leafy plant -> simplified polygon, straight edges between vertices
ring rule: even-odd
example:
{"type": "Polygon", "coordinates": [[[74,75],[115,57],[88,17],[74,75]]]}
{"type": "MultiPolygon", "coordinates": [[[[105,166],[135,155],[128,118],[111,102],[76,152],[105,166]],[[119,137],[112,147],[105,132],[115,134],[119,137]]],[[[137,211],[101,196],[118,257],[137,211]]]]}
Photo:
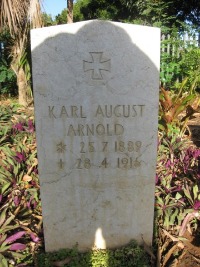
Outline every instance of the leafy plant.
{"type": "Polygon", "coordinates": [[[187,76],[188,78],[187,83],[184,87],[184,93],[193,85],[199,85],[199,69],[200,65],[199,58],[199,48],[197,47],[196,36],[195,38],[196,33],[191,26],[179,22],[182,28],[181,32],[175,27],[170,28],[162,29],[161,56],[161,60],[160,77],[161,85],[165,88],[169,88],[175,91],[182,85],[180,85],[187,76]],[[193,84],[196,79],[197,83],[193,84]]]}
{"type": "Polygon", "coordinates": [[[155,232],[154,236],[158,252],[158,259],[160,266],[170,266],[168,262],[179,256],[182,252],[185,246],[185,233],[187,229],[191,234],[195,235],[199,225],[200,213],[200,188],[199,184],[200,172],[200,150],[193,146],[190,141],[180,136],[180,131],[176,129],[167,133],[163,132],[159,134],[159,139],[157,163],[156,188],[155,195],[155,232]]]}
{"type": "MultiPolygon", "coordinates": [[[[197,111],[192,108],[192,104],[197,100],[197,96],[198,95],[193,92],[193,85],[191,85],[191,89],[187,92],[183,93],[183,89],[188,79],[187,77],[182,83],[179,89],[178,93],[176,93],[172,91],[167,91],[163,88],[161,86],[160,99],[159,122],[159,129],[163,132],[168,133],[175,128],[179,128],[180,130],[180,137],[184,134],[187,127],[187,122],[190,117],[197,111]],[[181,116],[181,115],[185,110],[186,112],[186,116],[181,116]]],[[[199,103],[199,100],[196,102],[199,103]]]]}
{"type": "Polygon", "coordinates": [[[0,259],[3,266],[9,266],[9,261],[17,257],[22,257],[22,255],[14,251],[24,250],[26,247],[26,245],[22,243],[16,242],[14,242],[19,240],[25,235],[25,231],[19,231],[20,225],[14,222],[15,215],[9,212],[8,210],[8,206],[6,205],[1,209],[0,222],[0,259]],[[13,230],[15,231],[18,230],[13,234],[12,234],[13,230]]]}
{"type": "Polygon", "coordinates": [[[124,247],[112,250],[108,249],[104,250],[96,250],[96,249],[83,253],[78,252],[78,248],[77,246],[72,249],[62,250],[58,251],[58,252],[42,254],[38,255],[37,261],[38,267],[49,267],[65,265],[73,267],[100,267],[98,266],[105,267],[140,267],[150,267],[150,262],[146,252],[133,240],[130,244],[124,247]]]}
{"type": "Polygon", "coordinates": [[[9,121],[13,115],[17,112],[17,110],[19,107],[20,106],[16,103],[9,103],[9,104],[6,108],[4,105],[0,105],[0,123],[4,123],[9,122],[9,121]]]}
{"type": "Polygon", "coordinates": [[[7,62],[3,59],[1,60],[0,61],[0,79],[1,87],[0,94],[9,94],[16,95],[17,91],[16,80],[16,78],[15,74],[12,69],[8,66],[7,62]]]}
{"type": "Polygon", "coordinates": [[[33,264],[33,258],[30,252],[31,247],[30,242],[36,245],[41,243],[39,236],[41,233],[41,226],[42,222],[41,215],[41,207],[39,195],[39,189],[37,165],[37,159],[35,137],[35,131],[33,118],[33,114],[27,110],[23,109],[18,105],[8,103],[8,104],[1,107],[0,110],[2,115],[0,121],[0,161],[0,214],[4,217],[0,217],[1,224],[0,241],[1,260],[5,266],[16,266],[24,261],[33,264]],[[18,241],[23,240],[18,245],[18,241]],[[13,250],[19,250],[19,253],[13,250]]]}
{"type": "Polygon", "coordinates": [[[192,87],[192,89],[193,91],[200,86],[200,48],[196,47],[191,47],[189,51],[183,55],[183,57],[180,63],[180,66],[183,77],[188,77],[187,86],[186,88],[192,87]]]}

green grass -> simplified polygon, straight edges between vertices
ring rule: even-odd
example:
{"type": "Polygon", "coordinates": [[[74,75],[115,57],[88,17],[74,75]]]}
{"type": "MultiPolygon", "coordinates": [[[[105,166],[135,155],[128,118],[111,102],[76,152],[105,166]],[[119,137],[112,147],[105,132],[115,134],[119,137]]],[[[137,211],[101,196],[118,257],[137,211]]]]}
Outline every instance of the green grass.
{"type": "Polygon", "coordinates": [[[133,240],[129,245],[119,248],[112,250],[108,249],[104,250],[91,250],[84,253],[78,252],[78,248],[77,246],[72,249],[64,249],[57,252],[49,253],[44,253],[37,256],[37,266],[40,267],[67,266],[65,267],[151,267],[150,260],[146,252],[133,240]]]}

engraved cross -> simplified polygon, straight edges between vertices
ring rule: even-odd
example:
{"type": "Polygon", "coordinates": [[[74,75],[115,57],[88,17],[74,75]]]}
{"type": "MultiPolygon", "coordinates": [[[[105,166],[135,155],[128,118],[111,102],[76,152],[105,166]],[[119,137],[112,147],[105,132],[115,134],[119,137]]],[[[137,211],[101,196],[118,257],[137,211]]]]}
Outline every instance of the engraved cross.
{"type": "Polygon", "coordinates": [[[58,163],[59,168],[62,170],[64,167],[64,163],[62,159],[60,159],[60,161],[58,163]]]}
{"type": "Polygon", "coordinates": [[[103,59],[103,52],[90,52],[90,53],[92,60],[93,61],[83,61],[83,66],[84,72],[88,71],[92,71],[92,75],[91,76],[92,80],[103,80],[102,71],[109,71],[110,73],[111,67],[111,60],[109,59],[103,59]]]}

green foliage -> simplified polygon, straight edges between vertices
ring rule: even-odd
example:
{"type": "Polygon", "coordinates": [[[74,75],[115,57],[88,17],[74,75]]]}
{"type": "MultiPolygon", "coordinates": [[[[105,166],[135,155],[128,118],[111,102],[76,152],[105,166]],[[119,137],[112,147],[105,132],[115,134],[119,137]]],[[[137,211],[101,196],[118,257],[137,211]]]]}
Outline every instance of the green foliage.
{"type": "MultiPolygon", "coordinates": [[[[111,0],[107,1],[103,0],[77,0],[74,4],[74,22],[78,21],[94,19],[106,19],[118,21],[140,23],[138,24],[160,27],[162,28],[162,30],[167,28],[169,29],[175,26],[178,28],[178,32],[183,31],[182,22],[188,21],[194,25],[196,29],[199,27],[200,23],[199,19],[200,9],[199,1],[193,1],[188,5],[187,1],[178,0],[178,1],[173,0],[169,1],[159,0],[160,1],[144,0],[111,0]]],[[[67,13],[66,8],[62,13],[57,16],[56,20],[58,24],[66,23],[67,13]]]]}
{"type": "Polygon", "coordinates": [[[189,48],[188,52],[183,54],[182,59],[180,63],[181,72],[184,77],[188,77],[188,87],[192,85],[193,83],[193,91],[196,87],[200,87],[200,48],[191,46],[193,47],[189,48]]]}
{"type": "MultiPolygon", "coordinates": [[[[153,2],[149,0],[143,1],[138,0],[128,4],[126,0],[113,0],[107,1],[103,0],[99,1],[95,0],[79,0],[74,3],[74,22],[78,21],[94,19],[102,19],[127,22],[134,22],[134,23],[138,22],[144,25],[151,25],[160,27],[161,26],[167,25],[171,18],[167,12],[172,6],[171,2],[167,3],[163,1],[153,2]]],[[[65,8],[61,14],[56,17],[58,24],[66,23],[66,18],[67,12],[65,8]]]]}
{"type": "Polygon", "coordinates": [[[59,14],[57,15],[55,20],[57,25],[62,24],[66,24],[67,22],[67,8],[66,8],[62,10],[61,14],[59,14]]]}
{"type": "Polygon", "coordinates": [[[190,1],[190,3],[189,5],[187,0],[177,0],[175,1],[174,2],[174,8],[176,12],[177,16],[177,20],[178,19],[182,21],[188,21],[194,25],[198,28],[199,28],[200,24],[200,2],[197,0],[190,1]]]}
{"type": "MultiPolygon", "coordinates": [[[[74,3],[74,21],[86,20],[97,19],[102,19],[118,21],[132,21],[134,17],[134,15],[121,0],[115,0],[108,1],[104,0],[98,1],[100,0],[78,0],[78,1],[74,3]]],[[[65,21],[66,21],[66,17],[64,16],[65,17],[65,21]]]]}
{"type": "Polygon", "coordinates": [[[161,1],[144,0],[146,1],[137,1],[137,5],[139,13],[146,25],[151,25],[151,26],[163,28],[164,27],[170,27],[171,23],[171,20],[175,17],[169,15],[169,9],[172,8],[172,2],[170,1],[168,2],[160,0],[161,1]]]}
{"type": "Polygon", "coordinates": [[[200,174],[198,169],[200,150],[188,145],[186,141],[177,135],[177,133],[171,133],[171,135],[165,135],[160,138],[160,144],[158,150],[157,170],[156,191],[156,205],[155,210],[156,214],[155,219],[156,217],[157,234],[159,227],[163,228],[168,231],[172,231],[175,236],[182,236],[186,229],[186,225],[190,222],[191,229],[196,230],[199,217],[200,199],[198,179],[200,174]],[[189,214],[189,220],[187,219],[189,214]]]}
{"type": "Polygon", "coordinates": [[[181,68],[180,57],[181,47],[183,47],[184,43],[180,38],[176,30],[174,30],[173,33],[164,35],[167,37],[161,42],[161,64],[160,77],[161,83],[167,87],[171,87],[177,79],[181,77],[181,68]]]}
{"type": "Polygon", "coordinates": [[[18,60],[17,65],[18,68],[22,68],[24,70],[25,76],[26,90],[26,94],[30,100],[33,96],[32,97],[31,80],[31,75],[30,58],[30,47],[27,47],[25,51],[22,54],[21,52],[21,56],[18,60]]]}
{"type": "Polygon", "coordinates": [[[184,92],[184,87],[187,82],[187,77],[182,83],[180,87],[179,88],[178,92],[170,91],[166,91],[165,89],[161,88],[160,96],[159,123],[159,129],[168,135],[174,129],[179,129],[179,135],[182,136],[185,132],[188,120],[195,112],[191,105],[196,101],[198,97],[196,93],[193,92],[193,90],[194,84],[192,84],[189,91],[184,92]],[[185,111],[186,111],[186,115],[184,116],[179,116],[185,111]]]}
{"type": "Polygon", "coordinates": [[[9,94],[15,96],[17,93],[17,83],[16,76],[14,72],[11,68],[11,66],[12,56],[11,58],[9,47],[13,44],[13,40],[10,35],[6,30],[5,30],[0,33],[0,95],[3,94],[9,94]]]}
{"type": "Polygon", "coordinates": [[[20,227],[20,225],[14,221],[15,217],[15,214],[8,212],[8,205],[7,205],[2,208],[1,207],[0,224],[0,258],[2,263],[3,261],[5,266],[10,266],[8,261],[16,257],[23,258],[23,256],[15,251],[17,251],[24,250],[26,246],[24,244],[15,242],[17,239],[17,241],[26,233],[23,231],[19,231],[20,227]],[[11,233],[15,232],[15,234],[11,233]],[[8,259],[9,256],[9,260],[8,259]]]}
{"type": "Polygon", "coordinates": [[[162,26],[167,26],[166,23],[167,21],[168,26],[171,27],[179,24],[180,27],[179,21],[184,22],[188,21],[192,24],[196,26],[197,29],[200,25],[200,2],[197,0],[191,1],[189,5],[187,0],[176,0],[166,1],[158,0],[160,1],[146,0],[120,0],[131,10],[137,9],[138,16],[145,15],[144,19],[152,24],[157,21],[160,22],[162,21],[162,26]]]}
{"type": "Polygon", "coordinates": [[[42,17],[44,24],[45,27],[50,26],[52,26],[56,24],[56,23],[53,19],[51,15],[46,13],[44,13],[43,12],[42,17]]]}
{"type": "Polygon", "coordinates": [[[0,94],[7,94],[16,95],[17,91],[16,81],[16,77],[15,73],[11,70],[6,61],[7,60],[2,59],[1,61],[0,59],[0,94]]]}
{"type": "Polygon", "coordinates": [[[32,113],[27,110],[22,109],[18,104],[6,102],[8,105],[1,105],[0,110],[0,257],[5,266],[17,266],[16,264],[27,262],[33,262],[27,254],[30,254],[30,239],[37,243],[39,240],[38,236],[41,230],[41,222],[39,218],[39,226],[38,224],[38,219],[41,215],[41,208],[39,196],[39,189],[37,169],[37,160],[35,138],[34,127],[32,113]]]}
{"type": "MultiPolygon", "coordinates": [[[[194,81],[199,81],[199,70],[200,66],[199,57],[199,48],[197,48],[197,43],[195,40],[196,31],[192,27],[182,23],[181,26],[183,31],[179,32],[178,28],[174,27],[170,29],[168,28],[162,30],[161,55],[161,69],[160,74],[161,84],[166,88],[174,89],[180,86],[180,84],[186,77],[190,78],[185,86],[185,92],[194,81]],[[190,36],[189,40],[184,40],[186,36],[190,36]]],[[[197,84],[194,85],[197,86],[197,84]]]]}
{"type": "Polygon", "coordinates": [[[84,14],[80,11],[83,10],[88,7],[86,6],[89,4],[90,0],[79,0],[75,2],[74,5],[73,16],[74,14],[74,22],[81,21],[85,20],[84,19],[84,14]]]}
{"type": "Polygon", "coordinates": [[[130,244],[124,247],[113,250],[105,249],[107,250],[92,250],[88,252],[84,253],[78,252],[78,246],[73,249],[61,250],[57,252],[38,255],[38,259],[37,261],[38,267],[46,267],[57,266],[62,263],[63,266],[80,267],[122,267],[150,267],[149,259],[147,255],[143,249],[133,240],[130,244]]]}

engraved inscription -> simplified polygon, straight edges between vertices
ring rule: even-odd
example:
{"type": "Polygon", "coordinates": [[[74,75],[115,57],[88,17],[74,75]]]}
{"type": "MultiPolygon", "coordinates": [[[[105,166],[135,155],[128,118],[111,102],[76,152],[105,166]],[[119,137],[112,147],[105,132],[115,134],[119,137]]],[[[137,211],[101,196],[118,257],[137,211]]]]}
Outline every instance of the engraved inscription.
{"type": "MultiPolygon", "coordinates": [[[[94,142],[89,142],[87,148],[87,152],[95,152],[94,142]]],[[[86,153],[86,149],[85,151],[86,146],[84,142],[81,142],[80,145],[80,153],[86,153]]]]}
{"type": "Polygon", "coordinates": [[[141,141],[137,141],[135,142],[129,141],[126,143],[123,141],[119,141],[117,142],[116,140],[115,145],[115,152],[132,152],[134,151],[139,152],[142,144],[141,141]]]}
{"type": "Polygon", "coordinates": [[[92,60],[90,61],[83,61],[83,66],[84,72],[91,71],[91,79],[94,80],[103,80],[102,70],[103,71],[109,71],[110,73],[111,67],[111,60],[109,59],[104,59],[103,56],[103,52],[90,52],[90,53],[92,60]]]}
{"type": "MultiPolygon", "coordinates": [[[[145,110],[145,105],[117,104],[104,105],[100,104],[94,105],[92,112],[92,116],[96,122],[94,124],[90,118],[90,121],[85,119],[89,118],[87,111],[83,106],[73,105],[66,106],[48,106],[48,117],[51,119],[61,119],[63,124],[65,122],[65,134],[66,140],[64,139],[56,144],[56,152],[60,153],[61,159],[57,162],[59,170],[63,170],[69,168],[71,169],[86,170],[98,168],[104,169],[111,168],[119,169],[123,171],[128,170],[134,170],[141,167],[142,162],[137,159],[141,157],[142,142],[138,140],[124,140],[123,136],[126,132],[126,129],[123,125],[123,120],[133,120],[144,116],[145,110]],[[75,157],[71,158],[70,161],[63,161],[61,154],[68,150],[70,146],[70,153],[74,153],[75,157]],[[79,147],[73,145],[73,137],[89,137],[89,141],[85,138],[79,141],[79,147]],[[102,142],[94,142],[97,140],[90,138],[94,136],[95,137],[103,138],[102,142]],[[97,153],[105,153],[102,158],[97,159],[97,153]],[[117,139],[110,141],[104,137],[114,137],[115,135],[117,139]],[[70,143],[67,142],[69,136],[71,138],[70,143]],[[79,156],[76,155],[80,152],[79,156]]],[[[99,57],[100,63],[103,63],[99,57]]]]}
{"type": "Polygon", "coordinates": [[[81,106],[71,106],[67,107],[63,106],[58,110],[58,108],[55,108],[55,106],[48,106],[48,114],[49,118],[55,118],[53,119],[62,118],[86,118],[85,113],[84,115],[83,107],[81,106]]]}
{"type": "Polygon", "coordinates": [[[107,152],[108,148],[108,142],[102,142],[103,146],[103,150],[101,151],[106,152],[107,152]]]}
{"type": "MultiPolygon", "coordinates": [[[[58,165],[59,169],[62,170],[65,168],[69,168],[82,170],[85,169],[87,170],[97,168],[107,169],[108,168],[116,168],[122,170],[133,170],[141,167],[142,162],[139,159],[141,156],[142,141],[133,140],[121,141],[114,140],[111,142],[92,142],[94,141],[88,142],[80,142],[79,145],[78,150],[71,150],[71,152],[74,152],[74,155],[78,155],[77,152],[81,154],[74,158],[71,163],[65,162],[61,159],[59,160],[58,165]],[[99,158],[98,160],[94,158],[94,154],[101,152],[106,153],[105,157],[99,158]],[[112,159],[110,152],[113,156],[112,159]]],[[[61,141],[57,146],[57,151],[63,153],[68,145],[61,141]]]]}
{"type": "Polygon", "coordinates": [[[117,167],[121,169],[133,169],[137,168],[141,166],[141,162],[136,159],[134,160],[132,157],[128,158],[127,158],[123,157],[125,158],[118,158],[117,161],[117,167]]]}
{"type": "Polygon", "coordinates": [[[87,158],[83,160],[79,158],[77,160],[77,169],[85,169],[83,168],[88,169],[90,169],[91,165],[90,159],[87,158]]]}
{"type": "Polygon", "coordinates": [[[62,153],[64,153],[66,150],[66,146],[62,141],[56,145],[57,149],[57,152],[62,153]]]}
{"type": "MultiPolygon", "coordinates": [[[[145,108],[145,105],[122,105],[118,104],[116,105],[99,105],[94,107],[93,114],[95,118],[128,118],[143,117],[144,112],[145,108]]],[[[48,117],[53,119],[57,119],[59,118],[64,119],[73,118],[77,119],[78,118],[87,118],[86,110],[84,110],[82,106],[77,106],[73,105],[75,106],[67,106],[69,107],[64,106],[58,107],[52,106],[48,106],[48,117]]]]}
{"type": "Polygon", "coordinates": [[[80,147],[79,152],[85,154],[83,153],[104,152],[112,152],[121,153],[119,152],[128,153],[135,153],[140,152],[142,146],[142,142],[140,141],[125,141],[127,142],[121,141],[116,141],[112,142],[100,142],[101,145],[99,146],[99,144],[95,142],[80,142],[80,147]],[[99,147],[99,151],[98,148],[99,147]]]}
{"type": "MultiPolygon", "coordinates": [[[[73,160],[75,160],[75,164],[73,164],[73,169],[79,169],[77,170],[87,169],[87,170],[96,168],[96,167],[104,169],[111,168],[117,168],[123,170],[127,170],[140,168],[141,166],[141,161],[138,160],[138,158],[130,157],[126,156],[128,157],[124,157],[120,158],[121,157],[116,158],[113,160],[110,158],[105,157],[105,158],[100,159],[99,162],[93,162],[93,160],[89,158],[78,158],[73,160]]],[[[65,163],[66,163],[67,166],[67,162],[62,162],[64,161],[61,159],[60,160],[58,163],[59,169],[62,170],[64,169],[65,163]]]]}
{"type": "Polygon", "coordinates": [[[84,124],[86,125],[79,124],[75,126],[75,125],[70,124],[68,127],[67,134],[67,136],[96,136],[94,135],[101,136],[106,136],[123,135],[124,131],[124,127],[120,124],[116,124],[112,125],[106,124],[107,125],[101,124],[96,125],[94,124],[84,124]]]}
{"type": "Polygon", "coordinates": [[[101,163],[101,167],[107,168],[109,164],[108,163],[107,158],[104,158],[102,162],[101,163]]]}
{"type": "Polygon", "coordinates": [[[64,168],[64,164],[65,164],[61,158],[58,163],[59,169],[63,170],[62,169],[64,168]]]}
{"type": "Polygon", "coordinates": [[[115,117],[119,118],[122,117],[126,118],[139,116],[142,117],[144,108],[144,105],[120,105],[112,106],[114,105],[109,105],[101,106],[103,105],[98,105],[98,106],[95,113],[95,117],[103,117],[110,118],[115,117]]]}

